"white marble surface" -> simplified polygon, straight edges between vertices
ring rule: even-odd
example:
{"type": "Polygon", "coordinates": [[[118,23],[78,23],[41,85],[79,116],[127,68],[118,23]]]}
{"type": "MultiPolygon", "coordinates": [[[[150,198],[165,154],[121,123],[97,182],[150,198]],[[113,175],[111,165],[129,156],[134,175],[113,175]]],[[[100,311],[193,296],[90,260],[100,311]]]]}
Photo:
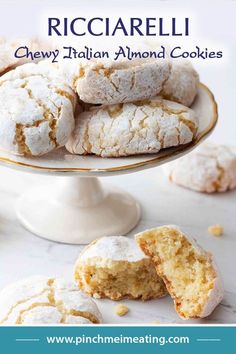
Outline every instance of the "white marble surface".
{"type": "MultiPolygon", "coordinates": [[[[155,321],[163,323],[236,323],[236,294],[235,263],[236,245],[235,222],[235,209],[236,191],[215,195],[205,195],[185,190],[169,183],[163,173],[161,168],[156,168],[124,176],[116,176],[102,179],[104,183],[111,183],[123,188],[133,194],[142,205],[142,220],[136,229],[131,233],[162,224],[178,224],[197,239],[202,246],[214,254],[224,280],[226,292],[222,303],[207,320],[195,321],[183,321],[179,319],[174,310],[173,304],[170,298],[166,297],[159,300],[145,302],[135,301],[122,301],[130,307],[130,312],[124,317],[117,317],[113,310],[115,303],[108,300],[97,300],[98,305],[102,312],[106,323],[132,323],[149,324],[155,321]],[[218,238],[207,234],[207,226],[220,222],[226,230],[224,236],[218,238]]],[[[61,177],[48,177],[16,172],[10,169],[1,167],[0,173],[0,287],[17,279],[35,274],[54,275],[72,278],[72,267],[82,247],[78,246],[59,244],[48,241],[35,236],[24,229],[17,221],[14,210],[14,204],[18,196],[30,186],[42,185],[46,183],[52,183],[53,179],[61,177]]]]}

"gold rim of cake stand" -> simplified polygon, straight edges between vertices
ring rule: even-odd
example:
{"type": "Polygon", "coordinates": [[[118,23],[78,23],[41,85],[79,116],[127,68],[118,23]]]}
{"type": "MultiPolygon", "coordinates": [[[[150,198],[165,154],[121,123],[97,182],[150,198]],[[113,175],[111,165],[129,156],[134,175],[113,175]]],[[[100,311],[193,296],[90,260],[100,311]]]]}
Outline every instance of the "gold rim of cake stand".
{"type": "Polygon", "coordinates": [[[171,153],[171,155],[158,156],[154,158],[140,162],[134,163],[127,165],[117,167],[105,168],[69,168],[51,167],[32,165],[31,164],[13,160],[8,158],[2,157],[0,155],[0,161],[7,163],[7,164],[16,165],[27,169],[28,168],[38,171],[42,171],[57,172],[61,173],[65,172],[94,173],[100,172],[103,173],[116,172],[136,169],[140,167],[146,167],[150,165],[154,165],[158,163],[162,163],[166,160],[175,156],[187,150],[190,150],[197,146],[201,140],[207,136],[215,127],[217,123],[218,117],[218,110],[216,101],[213,94],[208,87],[204,84],[200,83],[199,86],[207,92],[211,100],[213,108],[213,112],[212,116],[211,121],[208,127],[203,131],[189,144],[180,146],[179,148],[171,153]]]}

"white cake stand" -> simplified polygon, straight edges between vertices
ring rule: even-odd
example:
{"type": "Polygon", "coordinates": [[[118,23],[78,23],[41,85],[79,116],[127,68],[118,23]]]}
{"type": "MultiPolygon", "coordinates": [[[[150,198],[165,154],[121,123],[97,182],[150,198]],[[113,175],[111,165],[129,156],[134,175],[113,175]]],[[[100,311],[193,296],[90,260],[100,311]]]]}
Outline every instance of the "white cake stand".
{"type": "Polygon", "coordinates": [[[128,173],[157,166],[178,158],[192,150],[212,132],[217,122],[217,106],[211,91],[204,85],[200,83],[198,94],[192,107],[199,119],[199,127],[195,140],[188,145],[167,149],[157,154],[137,156],[122,158],[101,158],[93,156],[81,156],[71,155],[63,148],[57,150],[40,158],[26,158],[9,154],[5,152],[0,152],[0,163],[13,168],[25,171],[44,174],[52,177],[48,186],[38,186],[20,197],[16,206],[17,217],[24,226],[33,233],[44,238],[59,242],[75,244],[86,244],[99,237],[113,235],[124,235],[136,226],[140,218],[140,206],[130,194],[115,187],[108,187],[101,184],[97,177],[128,173]],[[54,178],[59,175],[62,178],[54,178]]]}

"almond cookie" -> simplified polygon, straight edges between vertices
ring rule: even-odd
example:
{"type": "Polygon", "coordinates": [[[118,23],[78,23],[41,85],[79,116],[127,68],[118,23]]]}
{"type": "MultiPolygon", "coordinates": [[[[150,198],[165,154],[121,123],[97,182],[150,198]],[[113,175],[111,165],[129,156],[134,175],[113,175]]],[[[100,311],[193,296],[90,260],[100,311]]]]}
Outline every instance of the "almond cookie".
{"type": "Polygon", "coordinates": [[[165,98],[172,101],[178,102],[186,106],[190,107],[193,102],[195,97],[197,93],[199,82],[199,76],[191,64],[191,63],[185,60],[186,61],[174,61],[172,62],[170,74],[168,78],[165,82],[162,90],[160,95],[165,98]]]}
{"type": "MultiPolygon", "coordinates": [[[[28,50],[33,52],[36,51],[49,50],[50,48],[49,44],[44,42],[41,40],[36,38],[32,39],[19,39],[11,40],[0,37],[0,75],[2,75],[9,70],[13,69],[14,68],[19,65],[21,65],[28,62],[31,62],[31,58],[19,58],[15,57],[15,53],[18,48],[22,46],[25,47],[25,46],[30,49],[28,50]]],[[[38,61],[36,60],[34,59],[34,61],[38,61]]]]}
{"type": "Polygon", "coordinates": [[[81,100],[94,104],[111,104],[136,101],[145,99],[159,95],[167,99],[181,103],[187,106],[191,105],[197,93],[199,81],[199,76],[190,63],[186,61],[176,61],[149,59],[150,60],[114,61],[107,61],[83,63],[71,65],[70,67],[63,65],[60,66],[64,76],[78,94],[81,100]]]}
{"type": "Polygon", "coordinates": [[[177,313],[184,319],[197,318],[202,318],[210,315],[223,298],[223,288],[221,280],[210,254],[206,252],[202,249],[176,226],[164,226],[144,231],[136,235],[136,240],[141,249],[146,255],[150,256],[156,267],[157,274],[162,278],[170,294],[174,301],[177,313]]]}
{"type": "Polygon", "coordinates": [[[176,146],[191,142],[196,133],[198,124],[194,111],[182,105],[169,101],[157,97],[149,100],[145,100],[132,103],[125,103],[117,105],[103,106],[82,113],[77,116],[76,126],[66,146],[69,152],[82,155],[93,154],[104,157],[115,157],[158,152],[164,148],[176,146]]]}
{"type": "Polygon", "coordinates": [[[23,324],[74,324],[100,323],[102,319],[101,315],[95,303],[88,297],[77,289],[76,285],[63,279],[52,278],[41,276],[33,276],[9,285],[0,292],[0,324],[4,325],[23,324]]]}
{"type": "Polygon", "coordinates": [[[76,102],[76,97],[72,90],[62,81],[56,77],[57,71],[55,67],[46,63],[38,64],[25,64],[7,73],[0,78],[0,148],[15,154],[33,156],[42,155],[58,147],[64,146],[74,128],[74,110],[76,102]]]}
{"type": "Polygon", "coordinates": [[[75,280],[81,290],[85,291],[87,294],[96,298],[109,298],[113,300],[119,300],[125,298],[146,300],[160,297],[166,295],[167,292],[163,282],[156,273],[154,265],[150,259],[138,248],[134,240],[123,236],[115,236],[111,237],[104,237],[94,241],[82,251],[76,263],[74,272],[75,280]]]}
{"type": "Polygon", "coordinates": [[[173,163],[167,164],[164,168],[170,180],[171,181],[181,186],[200,192],[208,193],[219,192],[224,192],[232,189],[236,187],[236,155],[230,147],[210,142],[204,143],[198,148],[191,153],[182,158],[177,160],[173,163]]]}
{"type": "Polygon", "coordinates": [[[18,59],[14,57],[14,55],[15,47],[14,42],[12,42],[0,37],[0,75],[1,75],[8,70],[16,65],[18,61],[18,59]]]}
{"type": "Polygon", "coordinates": [[[81,63],[74,73],[71,75],[72,79],[72,86],[78,94],[81,100],[88,103],[97,104],[112,104],[126,102],[130,102],[155,96],[162,90],[164,83],[167,79],[170,72],[170,65],[168,61],[164,60],[131,60],[117,61],[107,61],[97,61],[86,63],[81,63]]]}

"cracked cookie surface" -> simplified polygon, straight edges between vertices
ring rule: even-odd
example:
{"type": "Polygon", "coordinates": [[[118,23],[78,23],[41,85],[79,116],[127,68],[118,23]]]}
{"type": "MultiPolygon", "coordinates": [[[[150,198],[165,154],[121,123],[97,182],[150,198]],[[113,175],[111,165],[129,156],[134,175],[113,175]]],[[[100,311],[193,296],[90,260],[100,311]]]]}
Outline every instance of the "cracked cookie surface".
{"type": "Polygon", "coordinates": [[[72,90],[62,81],[55,76],[57,72],[55,68],[44,63],[40,64],[25,64],[7,73],[0,78],[0,113],[1,117],[0,124],[0,147],[5,150],[15,154],[34,156],[42,155],[58,147],[64,146],[74,128],[74,110],[76,102],[76,98],[72,90]]]}
{"type": "Polygon", "coordinates": [[[78,94],[81,100],[94,104],[113,104],[125,102],[130,102],[145,99],[159,95],[164,98],[190,106],[196,96],[199,82],[199,78],[197,73],[189,62],[185,61],[153,60],[155,59],[143,60],[136,60],[130,61],[126,60],[114,62],[115,61],[92,61],[94,62],[76,64],[69,67],[61,65],[62,72],[72,87],[78,94]]]}
{"type": "Polygon", "coordinates": [[[191,64],[191,63],[185,60],[181,61],[174,60],[171,66],[171,70],[168,78],[165,82],[162,89],[160,95],[165,98],[172,101],[178,102],[186,106],[190,107],[193,102],[195,97],[197,93],[199,82],[199,77],[197,73],[191,64]]]}
{"type": "Polygon", "coordinates": [[[15,47],[14,42],[6,40],[5,38],[0,38],[0,75],[1,75],[10,68],[17,64],[18,60],[18,59],[14,57],[14,51],[15,47]]]}
{"type": "Polygon", "coordinates": [[[1,37],[0,38],[0,75],[2,75],[9,70],[17,66],[31,61],[31,58],[16,58],[15,55],[15,51],[21,46],[26,46],[28,47],[30,51],[36,51],[44,49],[45,50],[50,48],[49,44],[41,40],[36,38],[30,39],[19,39],[11,40],[1,37]]]}
{"type": "Polygon", "coordinates": [[[168,61],[162,60],[139,60],[125,61],[126,60],[118,62],[110,61],[96,61],[79,65],[71,75],[71,85],[78,94],[81,100],[88,103],[97,104],[112,104],[124,102],[129,102],[152,97],[157,95],[162,89],[163,85],[169,74],[170,70],[170,65],[168,61]]]}
{"type": "Polygon", "coordinates": [[[101,315],[95,303],[78,289],[73,283],[59,278],[51,278],[40,276],[34,276],[9,285],[0,292],[0,325],[23,324],[54,324],[58,323],[65,324],[73,324],[100,323],[102,319],[101,315]]]}
{"type": "Polygon", "coordinates": [[[236,154],[230,146],[221,145],[211,142],[205,142],[201,146],[191,153],[182,158],[168,164],[163,168],[171,181],[181,186],[200,192],[210,193],[219,192],[224,192],[236,188],[236,154]]]}
{"type": "Polygon", "coordinates": [[[148,100],[139,101],[132,103],[125,103],[116,105],[102,106],[98,108],[93,108],[78,115],[76,121],[76,126],[66,146],[69,152],[82,155],[93,154],[104,157],[115,157],[149,153],[156,153],[164,148],[176,146],[191,142],[196,133],[198,125],[194,111],[182,105],[156,97],[148,100]]]}

